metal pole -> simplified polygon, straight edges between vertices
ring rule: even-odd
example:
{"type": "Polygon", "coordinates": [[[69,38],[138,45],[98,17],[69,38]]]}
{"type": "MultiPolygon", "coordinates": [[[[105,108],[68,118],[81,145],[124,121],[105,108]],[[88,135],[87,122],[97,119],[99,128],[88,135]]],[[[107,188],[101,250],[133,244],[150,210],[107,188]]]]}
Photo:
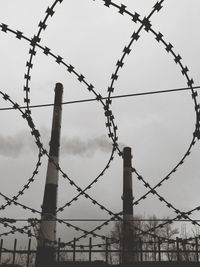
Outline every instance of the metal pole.
{"type": "Polygon", "coordinates": [[[17,239],[14,239],[14,244],[13,257],[12,265],[14,266],[15,265],[16,253],[17,243],[17,239]]]}
{"type": "Polygon", "coordinates": [[[106,238],[106,262],[108,265],[108,251],[109,247],[108,238],[106,238]]]}
{"type": "Polygon", "coordinates": [[[158,250],[159,260],[157,261],[161,262],[161,241],[159,237],[158,240],[158,250]]]}
{"type": "Polygon", "coordinates": [[[55,89],[55,93],[54,106],[52,127],[50,145],[49,157],[47,170],[45,190],[44,194],[41,220],[39,232],[39,236],[36,257],[36,267],[40,267],[49,266],[55,261],[55,246],[54,242],[56,241],[56,214],[57,200],[58,178],[58,170],[55,165],[59,163],[60,133],[61,126],[62,104],[63,86],[61,83],[57,83],[55,89]]]}
{"type": "Polygon", "coordinates": [[[196,261],[199,262],[199,254],[198,243],[198,239],[196,236],[195,240],[196,246],[196,261]]]}
{"type": "Polygon", "coordinates": [[[136,240],[134,240],[134,235],[133,214],[133,208],[132,201],[133,203],[132,182],[132,161],[131,148],[126,146],[123,150],[123,253],[122,258],[123,264],[130,263],[136,261],[137,257],[136,248],[136,240]],[[132,251],[134,250],[135,252],[132,251]]]}
{"type": "Polygon", "coordinates": [[[90,236],[89,241],[89,261],[91,264],[92,258],[92,239],[90,236]]]}
{"type": "Polygon", "coordinates": [[[76,240],[74,237],[73,244],[73,262],[77,261],[76,260],[76,240]]]}
{"type": "Polygon", "coordinates": [[[3,239],[1,239],[0,244],[0,263],[1,265],[2,253],[3,243],[3,239]]]}
{"type": "Polygon", "coordinates": [[[143,262],[143,247],[142,240],[140,237],[139,241],[140,247],[140,261],[143,262]]]}
{"type": "Polygon", "coordinates": [[[177,254],[177,261],[180,262],[180,252],[179,243],[179,239],[177,236],[176,240],[176,244],[177,254]]]}
{"type": "Polygon", "coordinates": [[[61,242],[61,238],[58,238],[58,242],[57,255],[57,262],[60,262],[60,250],[61,242]]]}
{"type": "Polygon", "coordinates": [[[31,239],[29,239],[28,244],[27,258],[27,262],[26,267],[29,267],[30,257],[31,251],[30,253],[31,249],[31,239]]]}

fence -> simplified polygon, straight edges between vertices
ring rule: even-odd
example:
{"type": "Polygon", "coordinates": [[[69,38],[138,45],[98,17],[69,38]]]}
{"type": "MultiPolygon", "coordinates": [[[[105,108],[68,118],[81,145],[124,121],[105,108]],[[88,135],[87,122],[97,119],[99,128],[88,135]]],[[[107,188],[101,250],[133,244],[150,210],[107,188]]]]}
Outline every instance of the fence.
{"type": "MultiPolygon", "coordinates": [[[[96,255],[99,254],[101,259],[110,264],[115,263],[121,263],[122,256],[125,253],[136,253],[138,262],[153,261],[159,261],[157,262],[166,261],[182,262],[186,261],[195,262],[199,262],[200,251],[199,246],[198,238],[194,238],[194,242],[187,243],[182,240],[178,238],[173,242],[161,242],[159,239],[155,242],[150,241],[148,242],[144,242],[140,239],[136,250],[125,251],[119,247],[114,247],[113,244],[110,244],[108,238],[102,248],[97,248],[92,245],[92,238],[89,238],[88,245],[84,246],[77,246],[75,240],[73,246],[72,244],[71,249],[63,249],[59,238],[58,242],[60,244],[56,250],[56,261],[58,262],[66,260],[76,262],[77,260],[77,255],[84,254],[82,261],[90,262],[94,261],[94,254],[96,260],[96,255]]],[[[12,249],[7,249],[3,248],[4,242],[2,238],[0,241],[0,264],[7,262],[11,265],[15,266],[17,264],[24,267],[33,267],[35,262],[36,248],[32,246],[32,241],[33,240],[29,239],[26,245],[27,249],[17,249],[18,240],[14,238],[12,249]],[[10,255],[7,258],[6,255],[10,255]]]]}

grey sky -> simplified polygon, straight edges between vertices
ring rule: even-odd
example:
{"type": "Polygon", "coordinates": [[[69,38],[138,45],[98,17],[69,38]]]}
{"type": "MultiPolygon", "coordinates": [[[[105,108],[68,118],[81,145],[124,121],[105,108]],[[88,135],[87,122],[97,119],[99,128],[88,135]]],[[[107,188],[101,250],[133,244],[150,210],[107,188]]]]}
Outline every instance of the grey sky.
{"type": "MultiPolygon", "coordinates": [[[[111,76],[115,69],[116,62],[121,57],[124,46],[129,43],[131,34],[141,25],[133,23],[127,16],[122,16],[113,8],[107,9],[100,0],[65,0],[62,4],[57,6],[55,15],[49,20],[47,29],[42,35],[41,44],[50,48],[55,54],[63,57],[66,63],[72,64],[78,72],[83,74],[88,82],[93,84],[98,92],[106,96],[111,76]]],[[[195,120],[194,106],[189,91],[168,94],[121,99],[114,100],[112,107],[118,129],[119,143],[133,147],[133,164],[152,186],[166,175],[178,162],[185,152],[192,138],[195,120]]],[[[68,152],[61,154],[61,166],[65,172],[79,184],[84,187],[103,169],[109,156],[107,148],[111,142],[106,136],[104,112],[100,103],[87,103],[63,106],[62,133],[62,151],[75,146],[74,141],[82,142],[83,148],[88,144],[93,145],[92,157],[79,155],[68,152]],[[94,152],[95,146],[103,136],[105,150],[98,149],[94,152]]],[[[187,83],[171,56],[167,54],[163,46],[158,44],[152,34],[142,31],[140,40],[133,47],[133,51],[125,60],[125,65],[116,84],[115,94],[122,94],[181,87],[186,87],[187,83]]],[[[37,157],[37,150],[28,150],[26,146],[34,147],[34,141],[31,137],[26,122],[22,120],[19,113],[14,111],[1,111],[0,155],[1,181],[1,191],[11,196],[20,189],[32,173],[37,157]],[[10,150],[10,158],[4,146],[15,141],[19,137],[14,156],[10,150]],[[16,157],[16,149],[20,150],[16,157]]],[[[199,85],[199,54],[200,40],[198,32],[200,4],[198,0],[165,0],[161,11],[152,17],[152,23],[155,30],[162,32],[166,40],[174,45],[175,51],[182,56],[184,65],[188,65],[190,76],[194,78],[195,85],[199,85]]],[[[95,97],[73,76],[69,74],[63,66],[59,66],[53,59],[44,55],[41,51],[37,50],[31,80],[31,104],[53,103],[55,82],[62,82],[64,86],[64,101],[95,97]]],[[[23,104],[23,92],[25,68],[29,49],[28,42],[17,40],[13,35],[0,32],[0,88],[11,96],[14,101],[23,104]]],[[[166,198],[180,209],[187,210],[199,205],[198,193],[200,172],[199,167],[199,144],[197,144],[181,169],[159,190],[166,198]]],[[[38,24],[44,17],[45,9],[54,2],[49,0],[38,1],[22,0],[18,1],[0,0],[0,22],[7,24],[12,28],[19,30],[30,38],[36,33],[38,24]]],[[[115,160],[106,174],[90,191],[92,196],[116,213],[122,209],[121,197],[122,191],[122,160],[117,155],[115,160]]],[[[46,169],[46,159],[43,159],[43,164],[35,182],[20,201],[39,210],[42,202],[46,169]]],[[[108,215],[93,206],[89,201],[81,198],[79,202],[64,211],[62,217],[79,217],[104,218],[108,215]]],[[[49,141],[52,112],[52,108],[33,109],[33,119],[43,138],[46,145],[49,141]]],[[[151,197],[135,208],[135,213],[162,216],[174,216],[173,212],[160,204],[158,200],[151,197]]],[[[137,12],[143,16],[148,15],[156,1],[152,0],[127,0],[123,2],[131,12],[137,12]]],[[[75,190],[61,178],[59,189],[59,205],[63,204],[76,194],[75,190]]],[[[1,216],[32,217],[31,213],[20,209],[9,207],[1,216]]],[[[134,193],[137,198],[147,191],[134,176],[134,193]]],[[[0,107],[10,106],[1,99],[0,107]]],[[[121,5],[121,0],[115,2],[121,5]]]]}

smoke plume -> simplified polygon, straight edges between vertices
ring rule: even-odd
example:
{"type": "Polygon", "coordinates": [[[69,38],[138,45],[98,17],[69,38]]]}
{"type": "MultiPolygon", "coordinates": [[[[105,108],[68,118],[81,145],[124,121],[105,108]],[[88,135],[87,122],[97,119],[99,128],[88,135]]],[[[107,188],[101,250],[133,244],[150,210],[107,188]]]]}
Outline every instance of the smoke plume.
{"type": "MultiPolygon", "coordinates": [[[[73,136],[73,137],[66,136],[61,139],[61,155],[63,156],[68,155],[72,155],[82,157],[89,157],[93,156],[97,152],[106,153],[110,152],[112,148],[112,144],[106,135],[101,135],[103,136],[99,136],[92,138],[83,140],[78,137],[73,136]]],[[[6,136],[0,135],[0,155],[6,157],[15,158],[28,152],[32,152],[32,153],[37,151],[37,149],[34,138],[28,133],[24,131],[11,136],[6,136]]],[[[48,142],[49,144],[49,135],[47,130],[42,130],[41,139],[44,145],[47,150],[49,149],[48,142]]],[[[120,144],[120,148],[124,145],[120,144]]]]}
{"type": "Polygon", "coordinates": [[[63,154],[67,154],[80,156],[89,157],[93,156],[97,151],[105,153],[111,151],[112,147],[112,145],[106,137],[107,136],[104,135],[97,137],[89,139],[90,140],[82,140],[77,137],[71,137],[73,138],[65,137],[63,138],[61,144],[61,153],[63,154]]]}

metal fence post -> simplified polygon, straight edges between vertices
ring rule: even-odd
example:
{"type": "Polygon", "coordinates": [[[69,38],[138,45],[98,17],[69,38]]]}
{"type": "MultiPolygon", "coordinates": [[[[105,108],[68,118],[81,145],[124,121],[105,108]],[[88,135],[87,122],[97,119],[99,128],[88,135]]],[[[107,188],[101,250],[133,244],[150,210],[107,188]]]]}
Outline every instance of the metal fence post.
{"type": "Polygon", "coordinates": [[[74,237],[73,246],[73,262],[77,261],[76,260],[76,240],[74,237]]]}
{"type": "Polygon", "coordinates": [[[0,246],[0,265],[1,263],[2,253],[3,243],[3,239],[1,239],[0,246]]]}
{"type": "Polygon", "coordinates": [[[140,261],[143,262],[143,247],[142,240],[143,239],[139,238],[140,250],[140,261]]]}
{"type": "Polygon", "coordinates": [[[154,239],[153,244],[154,256],[154,260],[156,263],[157,259],[157,252],[156,243],[156,239],[154,239]]]}
{"type": "Polygon", "coordinates": [[[29,267],[30,256],[31,244],[31,239],[29,239],[28,245],[27,258],[27,265],[25,266],[29,267]]]}
{"type": "Polygon", "coordinates": [[[177,254],[177,260],[179,263],[180,259],[180,252],[179,243],[179,239],[177,236],[176,240],[177,254]]]}
{"type": "Polygon", "coordinates": [[[108,265],[108,246],[109,248],[108,238],[106,238],[106,262],[108,265]]]}
{"type": "Polygon", "coordinates": [[[196,236],[195,240],[196,248],[196,261],[199,262],[199,254],[198,243],[198,239],[196,236]]]}
{"type": "Polygon", "coordinates": [[[12,263],[14,267],[15,262],[16,254],[17,240],[18,239],[14,239],[14,244],[13,257],[13,262],[12,263]]]}
{"type": "Polygon", "coordinates": [[[58,242],[57,255],[57,262],[61,261],[60,260],[60,248],[61,240],[62,239],[58,238],[58,242]]]}
{"type": "Polygon", "coordinates": [[[89,241],[89,262],[91,262],[92,256],[92,239],[90,236],[89,241]]]}
{"type": "Polygon", "coordinates": [[[161,242],[159,237],[158,240],[158,261],[161,262],[161,242]]]}

